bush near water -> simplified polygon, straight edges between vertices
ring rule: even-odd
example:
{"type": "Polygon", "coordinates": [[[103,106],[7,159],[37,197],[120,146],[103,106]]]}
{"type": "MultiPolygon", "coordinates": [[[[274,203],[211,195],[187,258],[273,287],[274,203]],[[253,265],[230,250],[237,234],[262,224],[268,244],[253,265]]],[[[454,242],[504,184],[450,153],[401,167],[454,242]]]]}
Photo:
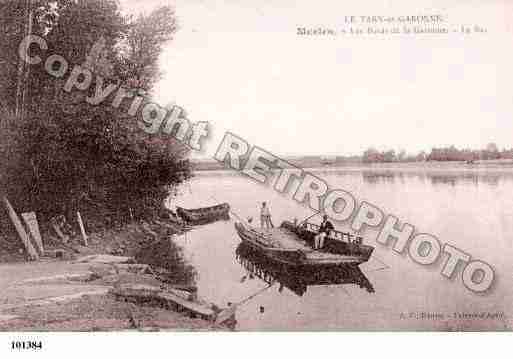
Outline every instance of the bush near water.
{"type": "MultiPolygon", "coordinates": [[[[99,106],[90,106],[84,100],[94,89],[94,81],[89,91],[68,93],[62,90],[68,75],[59,80],[47,74],[41,65],[30,66],[20,77],[18,50],[19,43],[26,35],[27,14],[26,2],[8,0],[0,3],[0,30],[6,38],[0,44],[0,185],[2,196],[7,196],[18,213],[30,211],[36,212],[43,231],[47,230],[50,217],[62,214],[73,224],[77,209],[81,212],[89,231],[120,227],[132,220],[151,219],[157,215],[165,199],[175,187],[192,176],[186,148],[172,138],[161,135],[148,135],[137,127],[136,118],[126,116],[126,108],[114,109],[109,98],[99,106]],[[24,106],[20,112],[20,98],[24,106]]],[[[160,77],[158,61],[163,45],[171,40],[178,27],[173,8],[163,6],[146,15],[128,16],[122,14],[116,0],[71,1],[67,0],[35,0],[30,2],[32,15],[32,34],[44,37],[50,47],[44,54],[62,54],[71,66],[84,63],[94,44],[102,38],[104,42],[103,62],[95,64],[96,70],[113,82],[137,87],[139,93],[150,94],[153,86],[160,77]]],[[[14,230],[4,211],[4,215],[0,216],[0,236],[14,236],[14,230]]],[[[16,247],[17,242],[2,241],[10,252],[16,247]]]]}

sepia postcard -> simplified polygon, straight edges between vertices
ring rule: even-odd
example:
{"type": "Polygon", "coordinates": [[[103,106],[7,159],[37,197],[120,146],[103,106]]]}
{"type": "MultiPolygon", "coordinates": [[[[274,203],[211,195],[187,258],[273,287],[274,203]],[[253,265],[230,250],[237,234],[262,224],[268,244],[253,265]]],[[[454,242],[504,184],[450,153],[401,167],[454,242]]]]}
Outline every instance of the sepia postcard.
{"type": "MultiPolygon", "coordinates": [[[[513,70],[513,2],[506,0],[327,1],[265,0],[1,0],[0,11],[0,332],[16,333],[71,332],[346,332],[351,331],[508,332],[513,329],[513,70]]],[[[44,350],[44,342],[20,338],[8,343],[11,352],[44,350]]]]}

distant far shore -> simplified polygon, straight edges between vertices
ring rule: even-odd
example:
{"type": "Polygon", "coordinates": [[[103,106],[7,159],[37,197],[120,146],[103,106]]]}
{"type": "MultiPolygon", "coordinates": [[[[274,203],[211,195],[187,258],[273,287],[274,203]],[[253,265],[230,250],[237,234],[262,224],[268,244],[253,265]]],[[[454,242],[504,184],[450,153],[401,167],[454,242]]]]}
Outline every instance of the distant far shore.
{"type": "MultiPolygon", "coordinates": [[[[513,159],[485,160],[477,160],[470,163],[463,161],[428,161],[406,162],[368,163],[360,161],[334,162],[322,161],[324,162],[305,161],[294,159],[292,160],[286,160],[293,165],[305,169],[309,168],[330,170],[335,169],[360,170],[393,171],[460,171],[468,172],[479,171],[488,171],[513,172],[513,159]]],[[[192,163],[195,171],[208,171],[225,170],[229,169],[219,162],[211,160],[193,160],[192,163]]]]}

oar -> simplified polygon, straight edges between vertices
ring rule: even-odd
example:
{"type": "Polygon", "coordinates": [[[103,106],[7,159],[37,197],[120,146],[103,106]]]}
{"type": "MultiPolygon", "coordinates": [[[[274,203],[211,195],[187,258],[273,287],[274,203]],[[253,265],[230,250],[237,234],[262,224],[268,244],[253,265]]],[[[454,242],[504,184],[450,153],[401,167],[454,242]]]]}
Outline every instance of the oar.
{"type": "Polygon", "coordinates": [[[239,307],[255,297],[260,294],[272,287],[275,283],[276,282],[273,282],[266,287],[260,290],[248,297],[238,303],[233,304],[229,307],[221,311],[217,316],[215,322],[216,324],[220,324],[227,320],[235,314],[237,309],[239,307]]]}
{"type": "Polygon", "coordinates": [[[323,207],[318,211],[311,215],[307,218],[300,222],[299,223],[297,226],[298,227],[305,222],[317,215],[322,214],[325,208],[326,208],[325,206],[323,207]]]}
{"type": "Polygon", "coordinates": [[[314,214],[309,216],[309,217],[298,223],[297,227],[301,226],[302,224],[315,216],[321,213],[321,211],[315,213],[314,214]]]}

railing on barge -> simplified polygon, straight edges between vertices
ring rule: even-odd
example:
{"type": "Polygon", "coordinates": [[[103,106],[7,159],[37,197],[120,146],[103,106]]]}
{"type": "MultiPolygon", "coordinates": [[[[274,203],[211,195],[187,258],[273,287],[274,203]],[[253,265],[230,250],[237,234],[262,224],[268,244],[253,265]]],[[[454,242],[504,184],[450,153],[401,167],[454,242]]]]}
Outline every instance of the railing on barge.
{"type": "MultiPolygon", "coordinates": [[[[344,242],[358,244],[362,244],[363,240],[363,237],[346,232],[339,231],[335,230],[330,230],[328,236],[330,238],[344,242]]],[[[299,227],[315,233],[318,233],[320,229],[320,226],[309,222],[305,222],[299,227]]]]}

